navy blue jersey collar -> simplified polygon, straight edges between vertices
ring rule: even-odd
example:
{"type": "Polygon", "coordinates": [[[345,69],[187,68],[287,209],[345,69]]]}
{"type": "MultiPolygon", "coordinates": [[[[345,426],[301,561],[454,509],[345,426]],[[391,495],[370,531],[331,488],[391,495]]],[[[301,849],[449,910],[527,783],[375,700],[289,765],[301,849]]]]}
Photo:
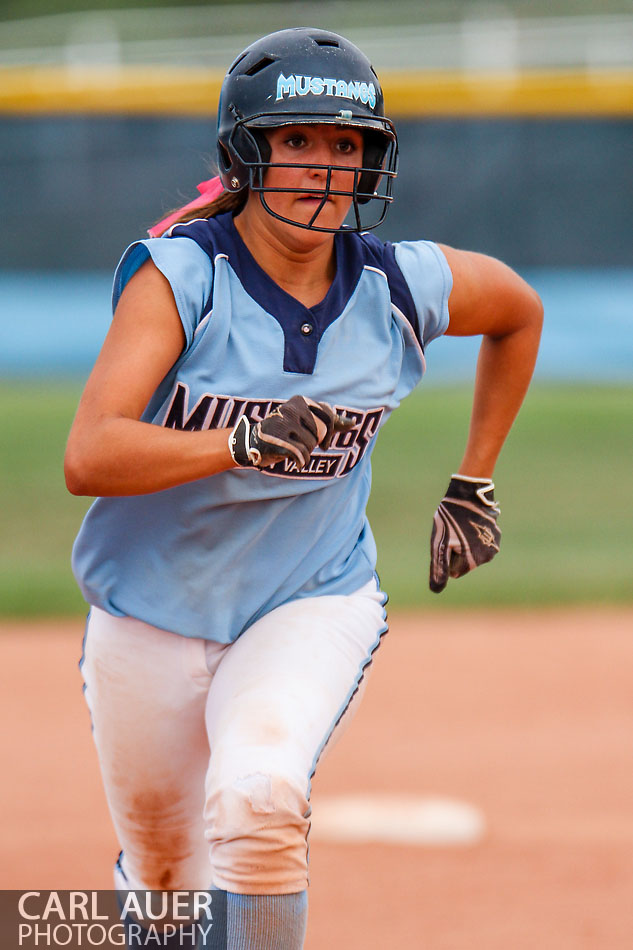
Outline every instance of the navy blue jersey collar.
{"type": "Polygon", "coordinates": [[[235,226],[232,212],[216,216],[214,220],[222,229],[225,238],[222,242],[232,267],[249,296],[276,319],[283,330],[285,343],[283,369],[287,372],[310,374],[314,371],[320,339],[325,331],[343,312],[360,279],[364,264],[362,244],[354,233],[340,233],[335,235],[336,274],[327,294],[321,302],[309,308],[286,292],[261,268],[244,243],[235,226]]]}
{"type": "MultiPolygon", "coordinates": [[[[344,232],[335,234],[336,275],[326,297],[314,307],[308,308],[281,288],[259,265],[242,240],[235,226],[232,213],[228,212],[209,219],[196,219],[184,225],[175,225],[170,232],[171,237],[187,237],[195,241],[214,261],[217,254],[227,255],[231,266],[248,295],[279,322],[284,337],[283,371],[291,373],[312,374],[316,364],[319,343],[325,330],[342,314],[358,283],[364,267],[368,265],[385,274],[392,303],[408,321],[423,347],[420,322],[410,290],[396,259],[394,245],[381,242],[375,235],[344,232]]],[[[205,309],[205,315],[214,304],[211,297],[205,309]]]]}

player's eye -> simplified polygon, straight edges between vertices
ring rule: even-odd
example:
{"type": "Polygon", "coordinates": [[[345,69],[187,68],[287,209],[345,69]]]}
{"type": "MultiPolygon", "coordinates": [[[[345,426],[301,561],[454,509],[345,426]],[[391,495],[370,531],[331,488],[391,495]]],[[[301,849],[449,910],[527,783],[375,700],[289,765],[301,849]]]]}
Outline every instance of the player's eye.
{"type": "Polygon", "coordinates": [[[293,133],[285,138],[285,143],[289,148],[294,149],[298,149],[304,146],[306,142],[305,136],[300,133],[293,133]]]}
{"type": "Polygon", "coordinates": [[[338,151],[344,154],[352,154],[358,150],[359,148],[358,144],[354,141],[346,138],[338,141],[337,146],[338,151]]]}

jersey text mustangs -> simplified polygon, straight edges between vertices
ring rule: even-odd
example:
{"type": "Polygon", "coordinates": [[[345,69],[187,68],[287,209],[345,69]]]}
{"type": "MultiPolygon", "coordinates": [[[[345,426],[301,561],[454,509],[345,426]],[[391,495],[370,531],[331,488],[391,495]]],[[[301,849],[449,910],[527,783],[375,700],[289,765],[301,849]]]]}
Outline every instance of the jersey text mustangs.
{"type": "MultiPolygon", "coordinates": [[[[336,405],[336,411],[355,420],[355,426],[348,431],[336,433],[329,449],[325,451],[317,449],[304,469],[298,470],[296,464],[289,459],[263,470],[265,474],[307,478],[331,478],[344,476],[350,472],[363,457],[372,438],[377,434],[384,411],[383,407],[363,411],[336,405]]],[[[220,428],[232,428],[244,413],[253,424],[261,421],[280,404],[280,400],[258,399],[248,399],[224,395],[203,394],[190,410],[189,387],[178,381],[171,398],[162,425],[167,428],[190,431],[220,428]]]]}

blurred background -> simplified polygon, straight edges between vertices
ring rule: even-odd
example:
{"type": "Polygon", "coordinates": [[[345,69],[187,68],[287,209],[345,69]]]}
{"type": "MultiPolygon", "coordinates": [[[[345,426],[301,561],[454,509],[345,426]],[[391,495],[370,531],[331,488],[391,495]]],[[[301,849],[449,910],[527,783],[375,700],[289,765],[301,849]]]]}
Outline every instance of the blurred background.
{"type": "Polygon", "coordinates": [[[89,500],[67,496],[61,475],[64,444],[81,389],[109,325],[111,275],[124,248],[167,212],[197,196],[196,185],[213,173],[215,109],[222,77],[233,58],[260,34],[290,26],[311,25],[341,32],[367,52],[383,82],[387,113],[397,124],[402,157],[393,206],[379,233],[384,240],[425,238],[499,256],[526,277],[543,297],[547,320],[535,382],[501,459],[496,478],[502,510],[503,554],[490,566],[433,597],[426,587],[428,539],[432,514],[462,456],[478,340],[440,340],[429,349],[427,378],[387,425],[376,450],[375,484],[370,513],[380,552],[379,571],[393,606],[452,607],[633,602],[630,480],[633,422],[633,2],[562,0],[494,3],[343,0],[171,4],[113,0],[4,0],[0,8],[0,369],[2,532],[0,540],[0,616],[79,615],[85,610],[68,567],[72,542],[89,500]]]}

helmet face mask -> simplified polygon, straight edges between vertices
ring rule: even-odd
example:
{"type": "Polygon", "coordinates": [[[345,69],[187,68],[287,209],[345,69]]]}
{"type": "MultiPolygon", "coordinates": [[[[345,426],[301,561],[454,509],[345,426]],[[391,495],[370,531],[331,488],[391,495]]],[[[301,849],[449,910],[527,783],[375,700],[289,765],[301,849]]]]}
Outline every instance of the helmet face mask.
{"type": "Polygon", "coordinates": [[[392,200],[392,185],[397,173],[397,136],[392,122],[384,116],[382,91],[377,77],[366,57],[352,44],[335,34],[313,29],[302,28],[280,31],[253,43],[231,66],[223,84],[218,117],[218,160],[220,179],[227,190],[237,192],[247,187],[258,195],[265,210],[275,218],[298,227],[327,232],[371,230],[381,223],[392,200]],[[325,125],[354,129],[362,133],[364,145],[361,167],[270,162],[271,150],[265,134],[266,129],[303,125],[325,125]],[[323,200],[307,224],[285,217],[271,209],[266,195],[277,192],[314,194],[314,188],[268,187],[265,181],[267,169],[297,168],[326,170],[323,200]],[[349,197],[353,223],[336,227],[325,227],[315,224],[328,196],[349,197]],[[345,169],[350,181],[349,191],[332,189],[332,174],[345,169]],[[373,220],[361,220],[360,205],[371,205],[373,220]]]}

